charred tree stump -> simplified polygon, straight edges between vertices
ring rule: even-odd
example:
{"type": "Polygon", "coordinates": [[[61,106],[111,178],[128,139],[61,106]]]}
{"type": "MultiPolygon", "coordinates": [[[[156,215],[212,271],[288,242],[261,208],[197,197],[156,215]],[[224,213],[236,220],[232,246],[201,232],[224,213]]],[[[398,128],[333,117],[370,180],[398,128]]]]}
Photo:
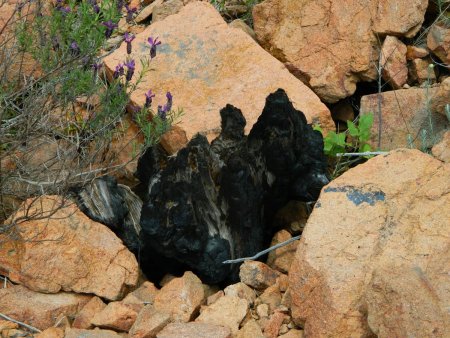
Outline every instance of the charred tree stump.
{"type": "Polygon", "coordinates": [[[307,201],[316,200],[322,187],[328,182],[326,174],[326,159],[323,153],[323,142],[321,134],[308,125],[303,113],[294,108],[283,90],[279,90],[268,96],[262,114],[248,136],[244,136],[245,119],[240,110],[230,105],[221,110],[222,132],[210,145],[204,136],[198,134],[174,157],[168,157],[157,147],[149,148],[139,161],[137,175],[146,188],[140,220],[142,248],[141,257],[144,263],[143,268],[144,274],[164,259],[164,266],[169,262],[181,264],[194,271],[208,284],[237,279],[237,265],[223,265],[223,261],[240,257],[251,256],[263,249],[270,239],[272,222],[275,212],[292,199],[307,201]]]}
{"type": "Polygon", "coordinates": [[[114,178],[109,176],[105,176],[94,180],[82,188],[77,188],[73,189],[75,196],[75,201],[82,212],[95,221],[106,225],[122,240],[129,250],[138,255],[142,246],[140,242],[139,235],[141,231],[139,223],[142,206],[142,202],[140,198],[132,192],[130,188],[124,185],[118,184],[114,178]]]}

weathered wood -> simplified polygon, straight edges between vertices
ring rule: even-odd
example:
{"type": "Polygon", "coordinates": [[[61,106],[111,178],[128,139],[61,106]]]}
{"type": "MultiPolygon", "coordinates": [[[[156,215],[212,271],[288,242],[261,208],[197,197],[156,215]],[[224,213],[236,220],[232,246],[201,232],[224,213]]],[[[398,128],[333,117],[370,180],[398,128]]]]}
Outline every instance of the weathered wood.
{"type": "Polygon", "coordinates": [[[106,225],[117,234],[131,251],[138,255],[141,246],[139,238],[140,228],[139,222],[142,206],[142,202],[138,196],[132,192],[130,188],[124,185],[118,184],[114,178],[109,176],[105,176],[94,180],[80,189],[75,190],[77,196],[76,200],[79,207],[87,216],[96,221],[106,225]]]}

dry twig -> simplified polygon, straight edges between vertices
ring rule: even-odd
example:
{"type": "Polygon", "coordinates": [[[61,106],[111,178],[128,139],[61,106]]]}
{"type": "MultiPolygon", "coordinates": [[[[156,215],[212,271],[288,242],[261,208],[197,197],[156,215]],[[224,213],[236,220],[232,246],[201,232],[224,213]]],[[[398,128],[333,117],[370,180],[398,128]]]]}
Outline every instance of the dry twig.
{"type": "Polygon", "coordinates": [[[42,331],[32,326],[22,322],[18,321],[7,316],[1,313],[0,312],[0,317],[8,321],[10,321],[26,328],[33,332],[39,333],[42,332],[42,331]]]}
{"type": "Polygon", "coordinates": [[[255,260],[264,255],[283,246],[287,245],[296,240],[300,239],[300,235],[290,238],[290,239],[275,245],[258,253],[251,257],[240,258],[232,260],[227,260],[221,263],[225,264],[229,264],[240,263],[249,260],[255,260]]]}

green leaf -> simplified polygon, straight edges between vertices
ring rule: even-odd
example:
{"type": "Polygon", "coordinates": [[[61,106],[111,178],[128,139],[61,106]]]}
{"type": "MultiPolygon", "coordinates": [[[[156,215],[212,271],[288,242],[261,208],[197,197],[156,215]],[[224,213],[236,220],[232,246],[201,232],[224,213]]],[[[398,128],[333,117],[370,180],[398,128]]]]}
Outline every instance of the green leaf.
{"type": "Polygon", "coordinates": [[[352,137],[357,137],[359,135],[359,131],[355,124],[351,121],[347,121],[347,125],[348,129],[349,132],[352,137]]]}
{"type": "Polygon", "coordinates": [[[360,115],[358,125],[360,132],[370,131],[372,127],[374,118],[373,113],[367,113],[369,114],[360,115]]]}
{"type": "Polygon", "coordinates": [[[323,131],[321,127],[319,126],[321,125],[315,124],[311,127],[313,127],[313,130],[321,132],[323,136],[323,131]]]}
{"type": "Polygon", "coordinates": [[[363,144],[361,148],[358,150],[361,152],[368,152],[372,151],[372,149],[370,145],[366,143],[364,144],[363,144]]]}
{"type": "Polygon", "coordinates": [[[347,146],[346,140],[345,142],[346,138],[346,137],[345,133],[341,133],[337,134],[337,141],[336,143],[338,146],[345,147],[346,144],[347,146]]]}

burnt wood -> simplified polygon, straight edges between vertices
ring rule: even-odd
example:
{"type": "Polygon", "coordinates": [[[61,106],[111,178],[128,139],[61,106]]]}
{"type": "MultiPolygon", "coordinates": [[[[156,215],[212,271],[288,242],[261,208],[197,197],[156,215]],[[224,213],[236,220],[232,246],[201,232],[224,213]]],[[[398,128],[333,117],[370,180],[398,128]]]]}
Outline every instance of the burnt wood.
{"type": "Polygon", "coordinates": [[[304,114],[294,108],[284,91],[280,89],[268,96],[264,110],[248,136],[244,136],[245,119],[240,110],[230,105],[221,110],[221,135],[210,144],[204,136],[197,135],[173,157],[167,156],[160,147],[150,147],[139,160],[137,176],[145,186],[143,197],[144,201],[140,219],[142,248],[141,255],[144,273],[159,268],[180,264],[195,272],[207,283],[216,283],[236,280],[238,265],[223,265],[224,260],[253,255],[268,245],[272,231],[272,221],[276,212],[290,200],[312,201],[317,199],[321,189],[328,181],[326,171],[326,159],[323,153],[323,142],[321,134],[308,125],[304,114]]]}

